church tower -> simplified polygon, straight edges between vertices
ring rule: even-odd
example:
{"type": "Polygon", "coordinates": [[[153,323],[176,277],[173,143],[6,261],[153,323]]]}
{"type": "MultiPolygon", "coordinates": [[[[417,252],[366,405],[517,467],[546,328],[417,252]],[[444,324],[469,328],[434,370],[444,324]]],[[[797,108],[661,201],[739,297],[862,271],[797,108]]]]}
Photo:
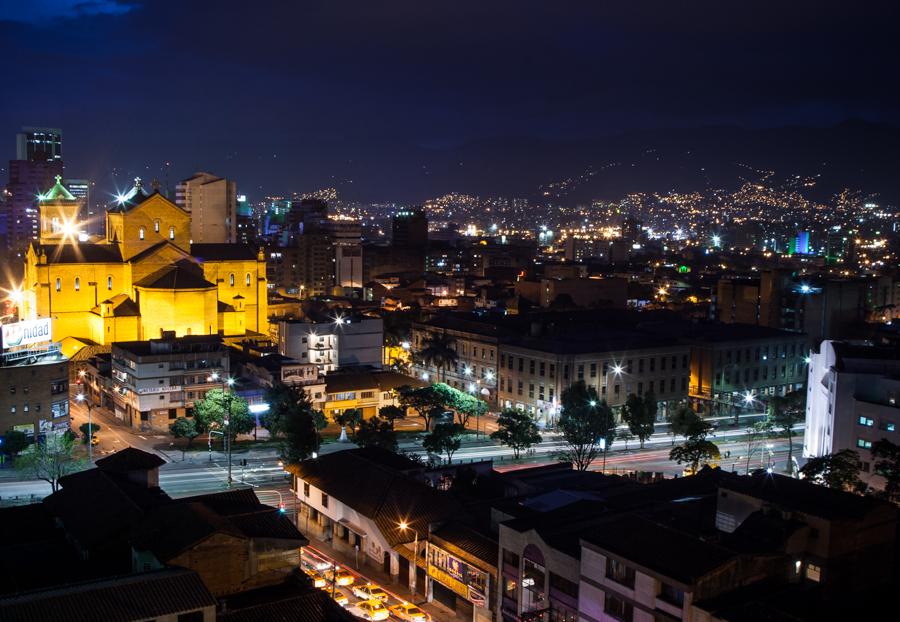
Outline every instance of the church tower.
{"type": "Polygon", "coordinates": [[[57,175],[55,185],[39,197],[40,225],[40,244],[51,244],[77,243],[80,230],[80,225],[78,221],[80,206],[79,200],[63,186],[60,175],[57,175]]]}

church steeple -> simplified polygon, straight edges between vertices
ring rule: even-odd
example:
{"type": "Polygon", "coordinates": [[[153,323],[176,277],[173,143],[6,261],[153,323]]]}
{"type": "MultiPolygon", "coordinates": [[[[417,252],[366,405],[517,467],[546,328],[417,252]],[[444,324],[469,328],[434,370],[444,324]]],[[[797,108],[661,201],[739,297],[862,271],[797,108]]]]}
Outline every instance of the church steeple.
{"type": "Polygon", "coordinates": [[[41,223],[40,240],[41,244],[77,243],[80,230],[78,221],[80,206],[78,199],[68,191],[62,183],[62,177],[58,175],[55,178],[56,182],[54,186],[39,196],[40,225],[41,223]]]}

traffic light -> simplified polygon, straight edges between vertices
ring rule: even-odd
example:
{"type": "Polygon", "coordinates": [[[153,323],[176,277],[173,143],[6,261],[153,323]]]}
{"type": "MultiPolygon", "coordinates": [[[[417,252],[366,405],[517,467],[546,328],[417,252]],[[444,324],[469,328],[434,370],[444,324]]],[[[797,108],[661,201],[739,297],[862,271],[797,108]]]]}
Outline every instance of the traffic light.
{"type": "Polygon", "coordinates": [[[286,513],[286,511],[284,503],[280,503],[279,506],[279,512],[282,514],[286,513]]]}

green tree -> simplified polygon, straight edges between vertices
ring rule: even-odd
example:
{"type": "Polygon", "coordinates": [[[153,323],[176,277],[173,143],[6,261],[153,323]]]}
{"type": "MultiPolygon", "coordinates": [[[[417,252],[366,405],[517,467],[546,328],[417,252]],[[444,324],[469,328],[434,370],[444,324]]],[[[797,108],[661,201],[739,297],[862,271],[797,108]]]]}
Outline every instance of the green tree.
{"type": "Polygon", "coordinates": [[[563,456],[567,460],[579,471],[585,471],[597,456],[600,440],[604,438],[607,451],[615,437],[615,416],[606,401],[600,401],[595,388],[586,386],[584,381],[578,381],[562,392],[561,399],[562,412],[559,421],[559,427],[568,446],[563,456]]]}
{"type": "Polygon", "coordinates": [[[651,392],[647,395],[652,398],[649,402],[632,393],[628,395],[622,413],[623,419],[632,434],[639,439],[641,449],[643,449],[645,442],[655,432],[656,406],[656,402],[651,392]],[[652,403],[652,409],[648,408],[652,403]]]}
{"type": "Polygon", "coordinates": [[[260,423],[269,433],[273,439],[282,433],[284,419],[289,413],[293,412],[300,396],[289,386],[282,382],[278,382],[267,388],[263,396],[269,408],[260,418],[260,423]]]}
{"type": "Polygon", "coordinates": [[[872,471],[885,479],[885,484],[883,494],[885,498],[893,502],[900,502],[900,447],[883,438],[872,445],[871,452],[872,456],[875,460],[872,471]]]}
{"type": "Polygon", "coordinates": [[[48,434],[43,441],[34,443],[21,452],[15,463],[15,468],[35,479],[39,479],[49,483],[53,492],[57,492],[59,479],[68,474],[80,469],[83,461],[77,459],[73,456],[74,444],[74,437],[70,434],[48,434]]]}
{"type": "Polygon", "coordinates": [[[324,413],[313,409],[312,404],[306,391],[301,387],[278,383],[267,389],[265,396],[270,408],[260,422],[269,430],[271,436],[279,439],[279,456],[285,463],[292,464],[309,458],[321,445],[320,431],[326,427],[327,423],[324,413]]]}
{"type": "Polygon", "coordinates": [[[447,367],[454,365],[458,362],[458,354],[455,348],[455,341],[450,337],[443,333],[438,333],[425,339],[419,354],[419,358],[427,365],[434,365],[438,371],[439,379],[443,382],[445,379],[447,367]]]}
{"type": "Polygon", "coordinates": [[[430,453],[437,454],[446,454],[448,465],[452,460],[452,455],[461,447],[461,436],[465,430],[463,426],[457,423],[447,422],[438,424],[435,426],[431,433],[425,436],[422,442],[423,448],[430,453]]]}
{"type": "Polygon", "coordinates": [[[219,389],[213,389],[208,391],[203,399],[194,403],[194,417],[198,430],[202,433],[212,430],[225,431],[225,421],[228,420],[228,431],[233,439],[239,434],[249,434],[255,427],[255,418],[250,415],[246,400],[230,391],[219,389]]]}
{"type": "Polygon", "coordinates": [[[801,391],[795,391],[783,396],[774,396],[769,402],[767,408],[767,419],[771,431],[779,436],[787,438],[789,450],[787,464],[788,473],[793,473],[793,439],[795,435],[794,426],[805,420],[805,393],[801,391]]]}
{"type": "Polygon", "coordinates": [[[379,416],[361,421],[357,430],[354,436],[354,442],[362,447],[379,447],[396,453],[398,446],[396,434],[392,427],[391,422],[379,416]]]}
{"type": "Polygon", "coordinates": [[[861,483],[859,477],[859,453],[853,450],[846,449],[841,451],[819,457],[810,458],[800,470],[800,474],[805,478],[817,484],[826,486],[833,489],[848,491],[855,491],[860,489],[861,483]]]}
{"type": "Polygon", "coordinates": [[[4,453],[13,458],[30,445],[29,437],[23,432],[11,429],[6,432],[3,438],[2,448],[4,453]]]}
{"type": "Polygon", "coordinates": [[[340,439],[343,441],[347,441],[348,431],[352,435],[356,427],[363,419],[362,414],[360,410],[351,408],[341,412],[334,417],[336,423],[341,426],[341,435],[340,439]]]}
{"type": "Polygon", "coordinates": [[[174,438],[183,438],[187,439],[186,444],[182,449],[182,462],[184,459],[186,450],[189,449],[194,439],[201,434],[197,428],[196,421],[192,418],[178,417],[169,427],[170,432],[174,438]]]}
{"type": "Polygon", "coordinates": [[[674,436],[678,435],[687,438],[701,434],[706,435],[711,427],[707,422],[706,422],[686,404],[683,404],[673,413],[670,419],[670,430],[673,435],[673,445],[674,443],[674,436]]]}
{"type": "Polygon", "coordinates": [[[430,429],[433,418],[438,415],[444,410],[441,396],[430,386],[418,388],[414,388],[407,386],[399,388],[399,400],[403,408],[412,408],[423,419],[426,431],[430,429]]]}
{"type": "Polygon", "coordinates": [[[451,410],[455,412],[459,422],[462,426],[466,427],[471,416],[483,416],[488,410],[488,406],[484,401],[468,393],[459,390],[444,383],[435,383],[429,388],[434,394],[436,399],[440,404],[443,410],[451,410]]]}
{"type": "Polygon", "coordinates": [[[81,431],[82,435],[82,443],[86,445],[101,428],[100,424],[94,423],[84,423],[79,426],[79,430],[81,431]]]}
{"type": "Polygon", "coordinates": [[[707,464],[712,460],[718,459],[720,456],[719,447],[714,443],[701,436],[691,436],[683,444],[671,449],[669,458],[679,464],[686,464],[690,465],[691,472],[696,473],[701,463],[707,464]]]}
{"type": "Polygon", "coordinates": [[[389,423],[391,430],[394,430],[395,420],[404,418],[405,414],[404,410],[397,406],[389,404],[380,408],[379,407],[378,416],[389,423]]]}
{"type": "Polygon", "coordinates": [[[538,427],[530,415],[522,411],[511,409],[506,409],[500,413],[497,420],[498,430],[492,433],[490,437],[513,450],[515,459],[519,458],[521,450],[528,449],[542,440],[538,427]]]}

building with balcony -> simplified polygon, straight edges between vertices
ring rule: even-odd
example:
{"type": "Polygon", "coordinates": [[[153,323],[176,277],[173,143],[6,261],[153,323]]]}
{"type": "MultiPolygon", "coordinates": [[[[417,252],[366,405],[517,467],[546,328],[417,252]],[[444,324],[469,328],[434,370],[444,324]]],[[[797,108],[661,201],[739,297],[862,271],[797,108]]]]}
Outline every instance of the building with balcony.
{"type": "Polygon", "coordinates": [[[230,371],[230,360],[227,348],[219,336],[189,336],[177,338],[171,335],[152,340],[114,343],[111,350],[111,369],[113,392],[111,401],[115,416],[129,426],[143,430],[168,430],[168,426],[178,417],[191,416],[194,402],[203,398],[209,390],[223,388],[230,371]]]}
{"type": "Polygon", "coordinates": [[[884,479],[873,473],[872,445],[883,438],[900,445],[900,353],[896,348],[859,345],[837,341],[823,341],[818,352],[811,353],[808,373],[803,456],[818,457],[849,449],[859,452],[861,465],[861,479],[875,488],[883,487],[884,479]]]}
{"type": "Polygon", "coordinates": [[[322,375],[343,367],[353,367],[368,366],[379,369],[382,365],[383,323],[381,319],[362,316],[339,316],[332,317],[308,318],[301,320],[283,320],[279,322],[278,339],[278,349],[280,354],[304,363],[311,363],[318,366],[322,375]]]}

